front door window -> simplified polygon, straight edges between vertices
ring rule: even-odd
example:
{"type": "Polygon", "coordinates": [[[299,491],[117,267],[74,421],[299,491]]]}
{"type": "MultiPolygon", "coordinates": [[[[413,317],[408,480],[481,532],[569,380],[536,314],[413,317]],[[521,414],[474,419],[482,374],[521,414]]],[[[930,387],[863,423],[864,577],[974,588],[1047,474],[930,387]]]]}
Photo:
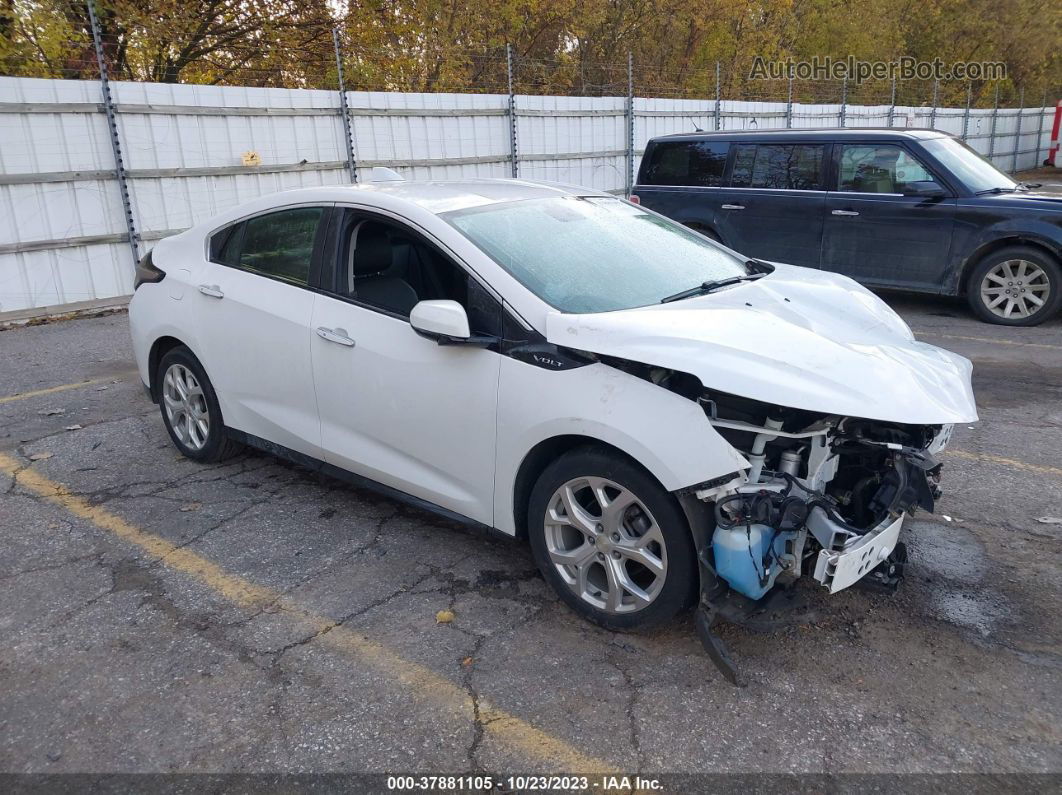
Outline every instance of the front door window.
{"type": "Polygon", "coordinates": [[[886,145],[844,145],[841,152],[839,174],[839,191],[844,192],[903,194],[910,183],[930,181],[935,179],[924,166],[901,147],[886,145]]]}

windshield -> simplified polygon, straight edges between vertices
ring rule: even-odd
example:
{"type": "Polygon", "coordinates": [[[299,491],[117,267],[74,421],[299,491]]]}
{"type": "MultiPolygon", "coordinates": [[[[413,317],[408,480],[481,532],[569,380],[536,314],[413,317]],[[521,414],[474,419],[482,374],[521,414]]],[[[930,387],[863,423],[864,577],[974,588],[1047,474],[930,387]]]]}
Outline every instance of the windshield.
{"type": "Polygon", "coordinates": [[[536,295],[554,307],[566,313],[590,313],[626,309],[658,303],[663,298],[705,282],[750,274],[745,262],[684,227],[615,198],[570,196],[510,202],[452,212],[442,216],[453,226],[536,295]]]}
{"type": "Polygon", "coordinates": [[[954,138],[947,137],[924,140],[922,145],[972,191],[977,192],[1000,188],[1007,190],[1017,189],[1017,183],[964,143],[954,138]]]}

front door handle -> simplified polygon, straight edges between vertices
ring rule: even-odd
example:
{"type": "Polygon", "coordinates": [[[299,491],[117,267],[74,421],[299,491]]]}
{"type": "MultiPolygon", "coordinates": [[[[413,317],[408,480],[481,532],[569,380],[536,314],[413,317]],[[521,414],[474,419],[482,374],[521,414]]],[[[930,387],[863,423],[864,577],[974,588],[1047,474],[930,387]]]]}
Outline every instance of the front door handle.
{"type": "Polygon", "coordinates": [[[735,204],[722,204],[721,208],[725,210],[741,210],[745,209],[745,205],[735,204]]]}
{"type": "Polygon", "coordinates": [[[324,327],[318,327],[316,330],[317,335],[326,340],[332,342],[348,347],[355,347],[355,341],[347,335],[345,329],[339,328],[331,329],[324,327]]]}
{"type": "Polygon", "coordinates": [[[860,212],[850,210],[834,209],[831,213],[836,216],[858,216],[860,212]]]}
{"type": "Polygon", "coordinates": [[[198,286],[198,290],[205,295],[215,298],[220,299],[224,297],[224,294],[218,285],[212,285],[202,284],[198,286]]]}

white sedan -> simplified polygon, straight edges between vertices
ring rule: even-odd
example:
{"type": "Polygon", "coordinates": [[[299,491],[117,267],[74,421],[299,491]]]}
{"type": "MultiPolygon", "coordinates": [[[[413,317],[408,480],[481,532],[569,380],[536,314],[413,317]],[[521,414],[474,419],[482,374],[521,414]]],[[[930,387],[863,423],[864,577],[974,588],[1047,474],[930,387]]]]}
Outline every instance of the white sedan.
{"type": "Polygon", "coordinates": [[[741,620],[804,574],[834,592],[868,576],[888,587],[902,574],[901,520],[915,506],[933,510],[939,466],[932,457],[946,442],[953,423],[975,421],[969,361],[914,339],[906,324],[875,296],[844,276],[748,259],[663,217],[612,196],[578,188],[523,181],[406,182],[391,178],[377,183],[296,190],[257,199],[159,243],[140,265],[129,315],[139,371],[178,450],[197,461],[218,461],[246,443],[459,519],[528,539],[544,576],[573,610],[611,629],[657,625],[700,598],[706,628],[715,619],[741,620]]]}

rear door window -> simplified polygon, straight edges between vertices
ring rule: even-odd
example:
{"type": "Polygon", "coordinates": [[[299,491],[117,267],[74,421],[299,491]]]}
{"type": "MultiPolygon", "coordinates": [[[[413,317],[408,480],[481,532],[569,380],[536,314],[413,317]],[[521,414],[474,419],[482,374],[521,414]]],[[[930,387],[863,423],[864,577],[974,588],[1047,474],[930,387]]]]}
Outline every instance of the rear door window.
{"type": "Polygon", "coordinates": [[[825,145],[819,144],[743,144],[738,146],[735,155],[731,181],[731,187],[763,188],[797,190],[820,190],[825,145]]]}
{"type": "Polygon", "coordinates": [[[642,171],[640,182],[649,185],[717,187],[722,185],[727,156],[730,146],[729,141],[689,141],[663,142],[655,144],[650,154],[649,160],[642,171]]]}
{"type": "Polygon", "coordinates": [[[251,218],[244,222],[238,264],[240,268],[303,286],[308,285],[314,243],[324,210],[318,206],[285,210],[251,218]]]}

